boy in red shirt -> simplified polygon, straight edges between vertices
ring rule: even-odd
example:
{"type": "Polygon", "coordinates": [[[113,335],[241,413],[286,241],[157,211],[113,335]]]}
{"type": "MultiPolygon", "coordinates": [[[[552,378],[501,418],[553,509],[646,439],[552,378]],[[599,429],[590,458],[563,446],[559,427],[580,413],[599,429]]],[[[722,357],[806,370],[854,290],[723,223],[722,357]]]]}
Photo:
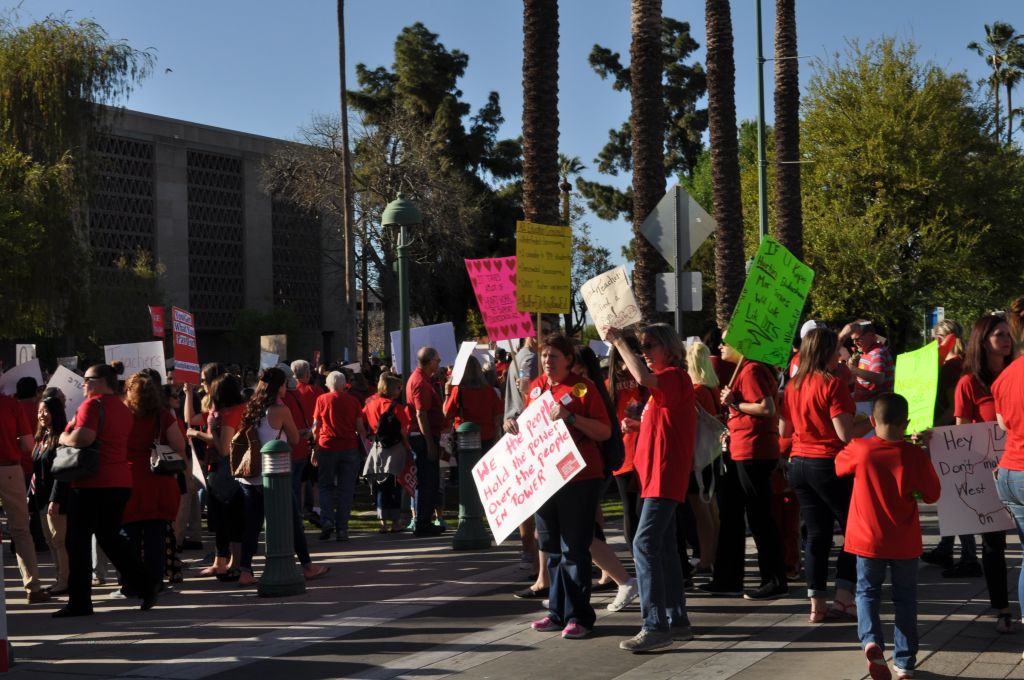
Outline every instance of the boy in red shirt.
{"type": "Polygon", "coordinates": [[[893,662],[899,679],[912,678],[918,647],[916,600],[918,559],[922,552],[921,532],[915,491],[925,503],[936,503],[940,494],[940,483],[927,454],[920,448],[903,440],[908,421],[908,404],[902,396],[890,392],[875,399],[871,421],[877,436],[852,440],[837,456],[835,462],[837,476],[854,475],[854,488],[849,512],[844,549],[857,557],[857,578],[856,599],[858,619],[858,634],[868,660],[869,676],[875,680],[890,680],[891,673],[884,659],[883,638],[879,614],[882,587],[887,565],[890,569],[895,617],[893,662]]]}

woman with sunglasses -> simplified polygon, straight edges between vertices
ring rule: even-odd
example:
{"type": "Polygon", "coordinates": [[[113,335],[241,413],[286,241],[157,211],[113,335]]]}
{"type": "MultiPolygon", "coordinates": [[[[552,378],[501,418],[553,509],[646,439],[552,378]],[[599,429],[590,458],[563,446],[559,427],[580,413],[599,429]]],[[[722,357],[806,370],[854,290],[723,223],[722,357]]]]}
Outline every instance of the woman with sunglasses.
{"type": "Polygon", "coordinates": [[[684,501],[693,464],[693,449],[696,431],[696,405],[692,381],[683,367],[685,354],[682,343],[674,329],[666,324],[654,324],[645,328],[641,335],[642,358],[634,353],[620,330],[607,328],[604,336],[611,342],[635,380],[649,391],[650,397],[641,414],[639,435],[633,461],[643,504],[633,546],[643,621],[641,631],[632,638],[621,642],[620,649],[636,653],[670,646],[674,640],[689,640],[693,637],[686,609],[682,567],[676,541],[676,507],[684,501]]]}
{"type": "MultiPolygon", "coordinates": [[[[530,384],[526,397],[526,406],[548,391],[556,402],[549,415],[552,420],[562,420],[585,461],[585,467],[546,502],[535,514],[540,549],[545,556],[550,581],[548,615],[532,623],[530,627],[540,632],[560,631],[564,639],[578,639],[588,636],[597,618],[591,604],[591,558],[590,547],[594,533],[594,523],[604,476],[604,463],[598,444],[612,436],[607,412],[595,386],[589,379],[574,374],[571,369],[576,357],[573,342],[560,333],[546,336],[541,345],[541,375],[530,384]]],[[[515,436],[519,431],[516,422],[506,423],[506,430],[515,436]]]]}

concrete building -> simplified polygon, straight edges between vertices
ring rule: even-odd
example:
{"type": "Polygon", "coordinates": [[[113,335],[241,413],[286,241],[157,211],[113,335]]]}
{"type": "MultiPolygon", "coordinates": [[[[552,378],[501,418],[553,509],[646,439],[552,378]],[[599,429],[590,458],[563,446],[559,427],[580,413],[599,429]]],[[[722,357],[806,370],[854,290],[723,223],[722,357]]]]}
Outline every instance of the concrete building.
{"type": "Polygon", "coordinates": [[[108,136],[98,140],[102,177],[89,205],[89,239],[101,266],[112,267],[118,257],[143,249],[166,268],[163,284],[167,302],[194,313],[201,361],[232,359],[228,335],[242,309],[268,312],[275,307],[292,311],[300,319],[301,333],[288,339],[289,359],[308,358],[319,349],[325,358],[339,356],[343,339],[344,307],[344,274],[324,257],[324,252],[337,247],[338,230],[326,228],[322,220],[262,191],[261,162],[283,141],[274,139],[126,110],[115,118],[108,136]]]}

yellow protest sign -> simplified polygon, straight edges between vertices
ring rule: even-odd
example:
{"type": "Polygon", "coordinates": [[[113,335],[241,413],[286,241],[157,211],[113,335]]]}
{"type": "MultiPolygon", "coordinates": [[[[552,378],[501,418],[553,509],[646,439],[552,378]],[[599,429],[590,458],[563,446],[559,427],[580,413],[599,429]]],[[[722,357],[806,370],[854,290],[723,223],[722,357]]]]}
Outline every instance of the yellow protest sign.
{"type": "Polygon", "coordinates": [[[570,312],[570,277],[572,240],[570,227],[535,224],[519,220],[516,235],[516,309],[522,312],[564,313],[570,312]]]}

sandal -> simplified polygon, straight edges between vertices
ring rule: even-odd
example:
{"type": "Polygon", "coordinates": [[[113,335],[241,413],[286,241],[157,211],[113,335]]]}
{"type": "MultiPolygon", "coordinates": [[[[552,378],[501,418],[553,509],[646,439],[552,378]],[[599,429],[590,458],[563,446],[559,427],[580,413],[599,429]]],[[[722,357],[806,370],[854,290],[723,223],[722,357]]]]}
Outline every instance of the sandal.
{"type": "Polygon", "coordinates": [[[999,613],[997,616],[996,629],[999,634],[1009,634],[1014,632],[1013,618],[1010,613],[999,613]]]}
{"type": "Polygon", "coordinates": [[[303,569],[303,573],[306,580],[313,580],[325,575],[330,571],[330,567],[319,565],[309,565],[309,567],[303,569]]]}
{"type": "Polygon", "coordinates": [[[257,582],[251,570],[247,570],[239,573],[238,582],[238,587],[247,587],[255,585],[257,582]]]}
{"type": "Polygon", "coordinates": [[[219,582],[236,582],[240,580],[241,575],[241,571],[235,567],[224,572],[216,573],[215,576],[219,582]]]}
{"type": "Polygon", "coordinates": [[[835,600],[832,605],[825,614],[825,619],[829,621],[848,622],[857,622],[856,606],[855,602],[844,604],[835,600]]]}
{"type": "Polygon", "coordinates": [[[825,622],[827,618],[827,611],[816,610],[811,612],[808,618],[808,623],[812,624],[816,624],[825,622]]]}

